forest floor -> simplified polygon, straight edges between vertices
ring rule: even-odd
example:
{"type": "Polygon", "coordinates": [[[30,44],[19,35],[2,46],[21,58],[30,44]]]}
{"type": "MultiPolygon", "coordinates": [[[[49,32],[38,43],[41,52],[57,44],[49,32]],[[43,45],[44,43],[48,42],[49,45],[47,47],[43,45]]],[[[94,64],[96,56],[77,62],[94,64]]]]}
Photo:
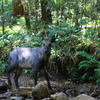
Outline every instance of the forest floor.
{"type": "MultiPolygon", "coordinates": [[[[95,85],[91,83],[77,84],[75,84],[71,82],[67,81],[64,79],[59,80],[57,79],[50,79],[50,81],[53,91],[55,91],[55,93],[60,92],[62,92],[67,93],[68,97],[74,97],[80,94],[84,93],[90,95],[94,90],[96,86],[97,85],[95,85]]],[[[20,91],[18,93],[21,95],[28,95],[30,98],[32,95],[32,89],[34,86],[34,81],[32,76],[30,75],[25,74],[27,75],[21,75],[19,78],[20,91]]],[[[38,83],[40,83],[40,82],[45,84],[46,86],[47,84],[47,83],[44,77],[40,77],[39,79],[38,77],[38,83]]],[[[14,80],[13,78],[14,76],[12,73],[11,77],[12,83],[12,91],[16,90],[14,80]]],[[[1,77],[0,75],[0,79],[6,80],[5,81],[7,84],[7,77],[6,75],[2,75],[1,77]]]]}

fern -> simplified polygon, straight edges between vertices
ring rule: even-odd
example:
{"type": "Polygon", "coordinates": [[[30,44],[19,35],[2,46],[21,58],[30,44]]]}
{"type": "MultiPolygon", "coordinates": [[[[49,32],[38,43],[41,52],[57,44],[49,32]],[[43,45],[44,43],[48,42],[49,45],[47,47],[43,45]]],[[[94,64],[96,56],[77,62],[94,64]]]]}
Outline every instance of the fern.
{"type": "Polygon", "coordinates": [[[88,66],[90,66],[90,65],[89,61],[81,61],[79,64],[79,70],[84,67],[85,67],[87,70],[88,66]]]}
{"type": "Polygon", "coordinates": [[[86,57],[86,60],[85,61],[81,61],[79,64],[79,68],[77,69],[81,70],[82,69],[83,71],[83,68],[85,72],[84,73],[80,78],[81,82],[82,81],[86,79],[89,81],[91,81],[95,80],[98,85],[100,85],[100,62],[93,56],[88,54],[84,51],[80,51],[76,52],[76,56],[75,54],[76,57],[80,55],[80,56],[85,57],[86,57]],[[94,71],[94,75],[91,76],[91,73],[89,76],[89,71],[88,73],[90,66],[94,71]],[[95,66],[95,70],[94,68],[95,66]]]}
{"type": "Polygon", "coordinates": [[[96,72],[95,76],[96,78],[96,82],[99,87],[100,85],[100,63],[98,67],[98,68],[94,70],[96,72]]]}
{"type": "Polygon", "coordinates": [[[76,56],[80,55],[87,58],[89,60],[93,58],[95,56],[90,55],[84,51],[77,51],[75,55],[76,56]]]}
{"type": "Polygon", "coordinates": [[[100,66],[100,62],[98,61],[94,58],[92,58],[92,59],[84,61],[81,61],[79,64],[79,69],[81,69],[82,67],[86,67],[85,68],[89,66],[100,66]]]}

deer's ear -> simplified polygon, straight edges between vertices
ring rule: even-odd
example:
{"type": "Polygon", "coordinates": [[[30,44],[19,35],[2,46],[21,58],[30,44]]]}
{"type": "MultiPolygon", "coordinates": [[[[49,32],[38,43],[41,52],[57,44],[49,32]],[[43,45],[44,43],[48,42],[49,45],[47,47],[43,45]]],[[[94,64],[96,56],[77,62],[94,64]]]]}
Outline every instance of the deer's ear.
{"type": "Polygon", "coordinates": [[[55,38],[54,36],[51,40],[52,44],[53,43],[55,42],[55,38]]]}

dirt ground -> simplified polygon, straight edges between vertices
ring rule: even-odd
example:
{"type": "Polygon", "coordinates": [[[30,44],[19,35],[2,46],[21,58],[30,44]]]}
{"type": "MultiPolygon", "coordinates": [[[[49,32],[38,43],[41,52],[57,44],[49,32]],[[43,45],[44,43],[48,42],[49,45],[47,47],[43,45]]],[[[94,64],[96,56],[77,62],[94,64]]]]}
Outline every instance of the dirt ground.
{"type": "MultiPolygon", "coordinates": [[[[82,93],[85,92],[90,92],[86,94],[88,94],[92,93],[94,89],[94,88],[97,86],[90,83],[86,84],[88,83],[84,84],[86,83],[82,84],[75,84],[71,82],[67,81],[63,79],[59,80],[55,78],[54,79],[50,79],[50,81],[53,91],[55,91],[55,93],[57,92],[61,92],[68,93],[67,95],[70,97],[74,97],[81,93],[76,93],[77,91],[75,90],[78,90],[78,92],[82,92],[82,93]]],[[[19,94],[27,94],[28,96],[30,95],[31,97],[32,93],[31,95],[32,91],[33,86],[34,88],[34,81],[32,75],[26,74],[28,75],[21,75],[19,78],[19,83],[20,89],[19,94]]],[[[16,89],[14,81],[14,76],[15,75],[11,74],[12,87],[12,91],[15,91],[16,89]]],[[[38,83],[42,82],[43,83],[46,85],[47,85],[47,83],[44,77],[39,77],[38,79],[38,83]]],[[[5,80],[6,83],[8,83],[7,80],[7,76],[4,74],[5,75],[1,75],[0,78],[1,80],[5,80]]]]}
{"type": "MultiPolygon", "coordinates": [[[[32,75],[27,74],[25,75],[21,75],[18,80],[19,85],[20,87],[20,91],[18,91],[22,94],[27,94],[31,95],[32,89],[34,86],[34,80],[32,76],[32,75]]],[[[53,89],[54,91],[56,87],[62,87],[66,81],[65,80],[61,80],[57,81],[55,79],[55,81],[51,79],[50,82],[53,89]]],[[[14,90],[12,91],[16,90],[14,79],[14,74],[11,74],[12,90],[14,90]]],[[[44,77],[39,77],[38,79],[38,83],[40,83],[40,82],[45,84],[46,86],[47,84],[47,83],[44,77]]],[[[2,76],[1,74],[0,79],[6,81],[4,82],[8,83],[7,80],[8,82],[6,74],[3,75],[2,76]]]]}

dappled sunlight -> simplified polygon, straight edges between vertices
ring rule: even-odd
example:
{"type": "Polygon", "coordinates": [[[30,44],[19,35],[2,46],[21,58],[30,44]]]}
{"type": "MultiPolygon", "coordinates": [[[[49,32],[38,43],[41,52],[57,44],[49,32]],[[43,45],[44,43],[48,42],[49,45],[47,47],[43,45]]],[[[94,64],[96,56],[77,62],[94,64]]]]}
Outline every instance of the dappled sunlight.
{"type": "MultiPolygon", "coordinates": [[[[76,85],[74,86],[80,85],[84,86],[84,82],[85,83],[89,86],[91,86],[87,83],[96,84],[94,85],[92,90],[95,89],[95,85],[100,86],[100,0],[36,0],[37,2],[30,0],[1,0],[0,5],[0,60],[0,73],[1,77],[0,80],[4,80],[8,84],[7,75],[4,79],[2,73],[7,73],[8,63],[8,56],[11,51],[16,48],[21,47],[26,47],[31,48],[38,47],[42,45],[42,38],[43,36],[49,39],[55,38],[55,43],[52,44],[51,53],[51,55],[47,65],[45,67],[50,77],[50,81],[51,85],[56,92],[64,91],[62,92],[67,93],[69,92],[69,88],[68,86],[66,87],[64,83],[66,81],[70,81],[76,85]],[[65,80],[60,80],[63,79],[65,80]]],[[[26,69],[20,74],[23,74],[19,78],[20,94],[27,94],[31,95],[32,88],[35,87],[34,84],[34,80],[32,76],[32,70],[28,69],[27,71],[26,69]]],[[[26,61],[31,61],[30,57],[34,55],[24,49],[24,53],[18,55],[24,56],[22,57],[24,58],[19,57],[20,62],[23,61],[22,65],[21,65],[23,68],[27,66],[32,66],[34,64],[30,64],[26,61]]],[[[41,82],[47,86],[47,82],[46,82],[45,78],[41,78],[42,74],[40,72],[36,75],[39,77],[37,84],[41,82]]],[[[12,84],[12,88],[13,92],[16,89],[14,79],[14,73],[11,74],[12,84]]],[[[17,52],[16,51],[16,55],[12,54],[12,59],[16,57],[16,62],[18,61],[18,56],[15,56],[19,53],[17,52]]],[[[41,69],[43,64],[41,60],[41,69]]],[[[37,51],[34,54],[38,55],[37,51]]],[[[17,64],[16,63],[16,68],[17,68],[17,64]]],[[[86,89],[88,88],[83,88],[86,89]]]]}

